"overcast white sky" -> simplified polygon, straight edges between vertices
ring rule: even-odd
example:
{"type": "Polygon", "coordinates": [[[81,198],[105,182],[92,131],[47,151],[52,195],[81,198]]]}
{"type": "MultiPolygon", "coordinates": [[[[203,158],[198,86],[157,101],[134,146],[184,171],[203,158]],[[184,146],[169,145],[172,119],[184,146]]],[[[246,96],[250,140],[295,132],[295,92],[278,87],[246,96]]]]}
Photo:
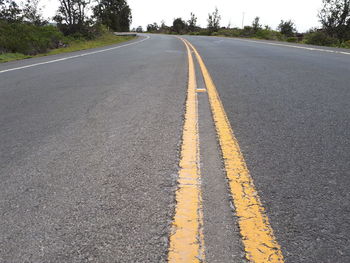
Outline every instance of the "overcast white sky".
{"type": "MultiPolygon", "coordinates": [[[[177,0],[173,1],[165,0],[127,0],[132,10],[133,20],[132,27],[136,27],[140,25],[145,28],[147,24],[155,22],[159,24],[161,20],[165,21],[167,25],[171,25],[174,18],[181,17],[188,21],[191,12],[195,13],[201,26],[206,27],[207,21],[208,13],[213,11],[217,6],[222,17],[221,26],[227,26],[230,22],[233,27],[241,27],[243,11],[245,14],[244,25],[250,25],[255,16],[259,16],[263,25],[267,24],[273,28],[276,28],[281,19],[287,20],[292,19],[295,23],[299,32],[305,31],[312,27],[319,26],[317,15],[322,5],[322,0],[213,0],[177,0]]],[[[58,0],[41,0],[45,6],[44,11],[45,17],[52,17],[55,13],[58,4],[58,0]]]]}

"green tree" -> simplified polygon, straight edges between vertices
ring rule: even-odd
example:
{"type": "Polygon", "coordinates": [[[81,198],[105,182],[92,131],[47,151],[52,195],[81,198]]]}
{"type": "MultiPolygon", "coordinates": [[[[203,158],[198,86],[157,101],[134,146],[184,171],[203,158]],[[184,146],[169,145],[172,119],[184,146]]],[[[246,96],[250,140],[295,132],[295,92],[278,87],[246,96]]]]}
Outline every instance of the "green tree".
{"type": "Polygon", "coordinates": [[[143,30],[142,26],[138,26],[136,29],[136,32],[141,33],[143,32],[143,30]]]}
{"type": "Polygon", "coordinates": [[[166,25],[164,20],[162,20],[160,26],[158,30],[159,32],[165,34],[169,34],[171,31],[171,27],[170,27],[166,25]]]}
{"type": "Polygon", "coordinates": [[[262,29],[262,25],[260,23],[260,17],[255,17],[252,23],[252,27],[255,33],[262,29]]]}
{"type": "Polygon", "coordinates": [[[28,22],[35,25],[40,26],[48,23],[47,22],[43,17],[42,14],[42,10],[39,5],[40,4],[40,0],[26,0],[26,2],[24,2],[24,5],[22,10],[23,14],[23,17],[24,21],[28,22]]]}
{"type": "Polygon", "coordinates": [[[22,21],[22,11],[18,5],[15,1],[7,0],[1,0],[0,3],[0,20],[3,20],[9,23],[20,22],[22,21]]]}
{"type": "Polygon", "coordinates": [[[190,18],[187,23],[188,23],[188,29],[191,33],[192,32],[196,31],[197,27],[197,18],[194,13],[191,12],[190,17],[190,18]]]}
{"type": "Polygon", "coordinates": [[[89,3],[90,5],[90,0],[59,0],[60,4],[56,15],[54,19],[57,23],[61,31],[65,34],[73,34],[78,33],[85,35],[90,22],[88,17],[86,14],[89,3]]]}
{"type": "Polygon", "coordinates": [[[216,7],[213,13],[209,14],[208,13],[208,18],[207,20],[208,24],[207,29],[208,27],[209,32],[216,32],[218,31],[220,27],[220,23],[221,17],[219,14],[218,8],[216,7]]]}
{"type": "Polygon", "coordinates": [[[159,30],[159,26],[158,25],[155,21],[153,24],[148,24],[147,27],[147,32],[157,32],[159,30]]]}
{"type": "Polygon", "coordinates": [[[174,19],[173,23],[172,30],[177,33],[180,34],[184,33],[186,30],[187,25],[185,21],[180,18],[175,18],[177,19],[174,19]]]}
{"type": "Polygon", "coordinates": [[[100,22],[105,25],[113,31],[126,32],[130,30],[130,25],[132,21],[132,17],[131,10],[129,6],[125,0],[99,0],[97,5],[93,9],[94,17],[100,22]]]}
{"type": "Polygon", "coordinates": [[[290,20],[287,21],[281,20],[280,25],[279,23],[278,29],[280,32],[282,34],[287,37],[293,37],[295,35],[296,31],[295,24],[290,20]]]}
{"type": "Polygon", "coordinates": [[[350,0],[323,0],[323,7],[319,13],[319,18],[321,23],[323,27],[330,36],[337,38],[342,41],[350,40],[350,0]]]}

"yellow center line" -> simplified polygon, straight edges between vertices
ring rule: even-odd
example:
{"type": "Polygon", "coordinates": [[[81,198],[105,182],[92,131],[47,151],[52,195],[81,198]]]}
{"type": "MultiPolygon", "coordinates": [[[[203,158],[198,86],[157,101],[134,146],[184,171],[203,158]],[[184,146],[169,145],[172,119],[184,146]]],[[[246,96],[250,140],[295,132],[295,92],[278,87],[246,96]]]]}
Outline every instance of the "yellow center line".
{"type": "Polygon", "coordinates": [[[257,263],[270,262],[284,262],[280,246],[277,242],[270,224],[255,187],[240,149],[238,142],[233,133],[232,129],[213,81],[201,57],[198,52],[192,44],[185,40],[186,42],[194,51],[202,72],[207,89],[212,112],[220,144],[225,164],[226,173],[229,183],[231,193],[239,220],[240,231],[242,236],[242,241],[245,247],[246,257],[249,261],[257,263]]]}
{"type": "Polygon", "coordinates": [[[172,225],[172,232],[170,236],[170,241],[168,259],[169,263],[190,262],[203,262],[204,258],[204,240],[202,230],[203,221],[200,182],[199,155],[198,115],[197,105],[196,82],[195,69],[192,55],[188,45],[184,42],[187,48],[189,68],[189,79],[186,106],[186,110],[183,131],[183,142],[182,144],[179,177],[178,182],[178,189],[176,193],[176,204],[175,214],[172,225]]]}

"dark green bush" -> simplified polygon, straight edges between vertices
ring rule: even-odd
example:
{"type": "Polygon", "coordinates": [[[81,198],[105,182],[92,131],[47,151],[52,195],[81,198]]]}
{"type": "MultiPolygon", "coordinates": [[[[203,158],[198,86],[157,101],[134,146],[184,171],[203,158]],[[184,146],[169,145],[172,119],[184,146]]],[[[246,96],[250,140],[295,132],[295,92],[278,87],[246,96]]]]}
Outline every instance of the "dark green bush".
{"type": "Polygon", "coordinates": [[[36,26],[31,24],[21,23],[12,23],[0,22],[0,50],[3,52],[20,53],[30,55],[34,55],[39,53],[43,53],[50,49],[57,48],[64,38],[62,33],[54,26],[36,26]]]}
{"type": "Polygon", "coordinates": [[[221,36],[225,36],[229,37],[232,36],[232,31],[229,29],[221,29],[216,33],[219,33],[217,34],[221,36]]]}
{"type": "Polygon", "coordinates": [[[268,40],[283,40],[283,35],[279,32],[268,29],[263,29],[258,31],[257,31],[255,35],[256,38],[268,40]]]}
{"type": "Polygon", "coordinates": [[[254,29],[252,28],[254,27],[249,26],[245,26],[243,30],[241,30],[240,36],[245,37],[254,37],[255,33],[254,29]]]}
{"type": "Polygon", "coordinates": [[[198,33],[198,35],[205,36],[210,36],[211,34],[211,32],[209,30],[205,29],[201,29],[198,33]]]}
{"type": "Polygon", "coordinates": [[[341,47],[346,48],[350,48],[350,40],[349,40],[345,41],[345,42],[341,44],[341,47]]]}
{"type": "Polygon", "coordinates": [[[243,28],[245,29],[233,28],[221,28],[218,32],[214,32],[212,33],[206,29],[202,29],[198,32],[189,33],[189,34],[196,35],[208,35],[216,36],[237,37],[241,37],[256,38],[270,40],[285,40],[285,37],[279,32],[269,29],[264,29],[254,30],[251,26],[247,26],[243,28]]]}
{"type": "Polygon", "coordinates": [[[230,37],[239,37],[240,35],[240,29],[233,28],[231,29],[221,29],[218,31],[219,35],[230,37]]]}
{"type": "Polygon", "coordinates": [[[81,25],[79,24],[73,25],[67,26],[69,25],[62,24],[58,25],[58,29],[62,32],[64,36],[72,37],[77,40],[92,40],[99,36],[103,35],[103,33],[107,30],[105,26],[99,23],[95,24],[96,25],[91,25],[91,23],[86,23],[81,25]]]}
{"type": "Polygon", "coordinates": [[[289,37],[285,40],[288,42],[293,43],[297,43],[298,42],[298,38],[296,37],[289,37]]]}
{"type": "Polygon", "coordinates": [[[325,32],[321,31],[315,31],[317,32],[313,32],[306,34],[304,38],[305,40],[304,42],[307,44],[317,45],[326,46],[337,46],[339,45],[339,41],[338,40],[327,35],[325,32]]]}

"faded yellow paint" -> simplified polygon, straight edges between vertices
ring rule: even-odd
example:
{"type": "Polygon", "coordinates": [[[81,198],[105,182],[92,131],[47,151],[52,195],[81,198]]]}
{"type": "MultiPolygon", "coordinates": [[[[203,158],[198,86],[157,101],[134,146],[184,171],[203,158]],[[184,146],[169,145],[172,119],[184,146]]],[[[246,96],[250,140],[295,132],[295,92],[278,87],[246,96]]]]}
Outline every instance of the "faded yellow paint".
{"type": "Polygon", "coordinates": [[[208,90],[204,89],[196,89],[196,92],[199,93],[204,93],[208,90]]]}
{"type": "Polygon", "coordinates": [[[178,182],[178,189],[176,193],[176,208],[172,226],[172,232],[170,236],[170,242],[168,260],[170,263],[191,262],[203,262],[204,258],[204,240],[202,230],[203,221],[200,182],[199,155],[198,115],[197,105],[196,80],[193,58],[188,45],[184,42],[187,48],[189,68],[189,79],[187,95],[185,119],[183,130],[183,142],[182,144],[179,177],[178,182]]]}
{"type": "Polygon", "coordinates": [[[212,112],[225,164],[226,173],[239,222],[240,230],[242,237],[242,241],[244,245],[247,259],[251,262],[259,263],[270,262],[284,262],[283,255],[274,235],[267,216],[261,203],[260,199],[256,190],[237,141],[234,135],[221,101],[214,83],[199,53],[192,44],[186,41],[194,51],[200,66],[208,92],[212,112]]]}

